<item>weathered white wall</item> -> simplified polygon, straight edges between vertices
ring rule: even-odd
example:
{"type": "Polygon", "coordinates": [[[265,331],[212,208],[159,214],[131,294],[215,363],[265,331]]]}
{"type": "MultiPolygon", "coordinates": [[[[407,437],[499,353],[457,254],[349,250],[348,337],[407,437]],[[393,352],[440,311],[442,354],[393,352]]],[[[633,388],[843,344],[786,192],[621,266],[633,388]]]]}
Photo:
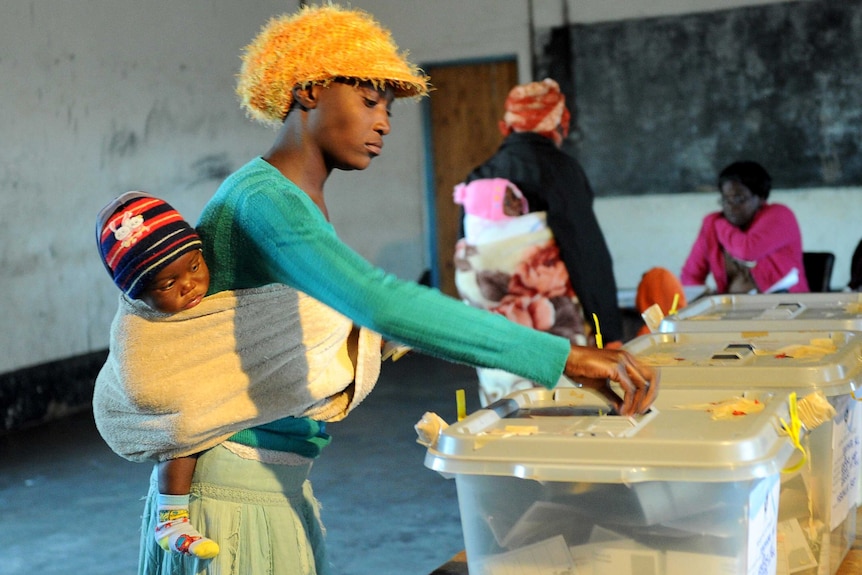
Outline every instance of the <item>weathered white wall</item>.
{"type": "MultiPolygon", "coordinates": [[[[113,196],[133,188],[164,195],[193,222],[223,176],[269,146],[274,133],[245,119],[232,94],[239,52],[270,16],[295,9],[299,1],[165,0],[4,0],[0,25],[0,135],[0,373],[105,347],[117,294],[98,260],[93,229],[95,213],[113,196]]],[[[421,104],[398,101],[383,156],[366,172],[334,175],[328,191],[332,219],[342,237],[370,259],[402,277],[415,278],[427,267],[426,157],[421,104]]],[[[396,41],[420,65],[515,54],[519,60],[521,80],[530,80],[528,0],[352,0],[391,28],[396,41]]],[[[612,251],[619,285],[630,288],[652,264],[678,270],[703,214],[715,207],[715,194],[692,194],[599,199],[596,206],[612,251]]],[[[862,206],[858,189],[775,192],[775,200],[789,203],[801,220],[806,249],[828,249],[839,255],[833,286],[847,283],[850,254],[859,237],[862,206]]],[[[761,3],[765,0],[568,0],[569,20],[584,22],[718,9],[761,3]]],[[[562,23],[562,1],[533,0],[535,25],[552,26],[562,23]]]]}
{"type": "Polygon", "coordinates": [[[194,2],[106,0],[4,0],[0,22],[0,120],[3,142],[0,152],[0,299],[0,372],[104,348],[118,293],[99,262],[94,236],[95,213],[113,196],[130,189],[144,189],[168,197],[192,222],[226,170],[237,167],[272,137],[269,131],[247,122],[236,104],[232,89],[240,50],[273,12],[297,6],[283,0],[245,2],[198,0],[194,2]]]}

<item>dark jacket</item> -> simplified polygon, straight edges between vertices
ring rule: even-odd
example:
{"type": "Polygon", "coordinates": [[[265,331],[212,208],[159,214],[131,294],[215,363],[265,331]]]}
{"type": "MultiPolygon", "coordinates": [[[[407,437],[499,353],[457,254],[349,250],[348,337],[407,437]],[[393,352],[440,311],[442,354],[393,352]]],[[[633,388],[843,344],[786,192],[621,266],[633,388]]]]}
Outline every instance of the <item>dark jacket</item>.
{"type": "Polygon", "coordinates": [[[510,133],[493,156],[470,173],[465,182],[483,178],[505,178],[516,184],[525,195],[531,212],[546,211],[548,224],[558,244],[562,259],[569,273],[571,284],[584,309],[587,320],[592,324],[592,313],[597,315],[604,342],[623,341],[622,319],[617,300],[617,291],[611,256],[593,209],[594,195],[584,171],[576,159],[561,150],[547,137],[530,132],[510,133]]]}

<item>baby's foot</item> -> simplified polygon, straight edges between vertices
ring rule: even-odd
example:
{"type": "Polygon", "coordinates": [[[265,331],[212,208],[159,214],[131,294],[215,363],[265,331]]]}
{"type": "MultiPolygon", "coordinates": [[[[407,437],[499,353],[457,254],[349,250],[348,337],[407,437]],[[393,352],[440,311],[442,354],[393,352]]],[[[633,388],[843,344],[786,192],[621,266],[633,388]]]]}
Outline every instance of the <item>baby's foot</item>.
{"type": "Polygon", "coordinates": [[[160,546],[167,551],[191,555],[203,559],[209,559],[215,557],[219,552],[219,544],[204,536],[191,526],[187,509],[177,509],[169,510],[165,509],[159,512],[159,522],[155,530],[155,536],[160,546]]]}

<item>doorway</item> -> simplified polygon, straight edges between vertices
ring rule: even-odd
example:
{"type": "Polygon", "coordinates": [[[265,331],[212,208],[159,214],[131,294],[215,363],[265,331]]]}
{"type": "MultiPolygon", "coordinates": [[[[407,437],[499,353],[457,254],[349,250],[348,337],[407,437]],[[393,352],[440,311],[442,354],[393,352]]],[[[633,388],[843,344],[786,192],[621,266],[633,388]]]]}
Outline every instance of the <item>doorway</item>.
{"type": "Polygon", "coordinates": [[[498,126],[509,90],[518,83],[517,60],[512,57],[507,59],[474,63],[426,66],[425,71],[429,74],[434,90],[426,101],[430,148],[429,189],[433,195],[429,200],[429,219],[432,284],[448,295],[457,297],[454,279],[453,253],[461,230],[461,208],[453,202],[452,193],[454,186],[465,178],[470,171],[492,155],[500,145],[502,138],[498,126]]]}

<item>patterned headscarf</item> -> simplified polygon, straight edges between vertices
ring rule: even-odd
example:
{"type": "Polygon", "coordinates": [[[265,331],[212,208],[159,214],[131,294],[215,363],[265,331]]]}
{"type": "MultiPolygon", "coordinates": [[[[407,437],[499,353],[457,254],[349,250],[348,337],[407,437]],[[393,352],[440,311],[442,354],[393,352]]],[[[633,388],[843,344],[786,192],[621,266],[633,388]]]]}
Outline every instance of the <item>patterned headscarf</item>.
{"type": "Polygon", "coordinates": [[[118,287],[131,299],[138,299],[153,277],[183,254],[203,247],[198,235],[176,210],[164,201],[140,191],[131,191],[121,195],[103,208],[97,216],[96,235],[101,257],[108,272],[118,287]]]}
{"type": "Polygon", "coordinates": [[[500,124],[501,133],[506,136],[513,132],[534,132],[550,138],[559,146],[568,134],[569,128],[570,114],[565,104],[565,97],[560,90],[558,83],[552,79],[547,78],[542,81],[515,86],[509,93],[505,103],[505,112],[500,124]]]}

